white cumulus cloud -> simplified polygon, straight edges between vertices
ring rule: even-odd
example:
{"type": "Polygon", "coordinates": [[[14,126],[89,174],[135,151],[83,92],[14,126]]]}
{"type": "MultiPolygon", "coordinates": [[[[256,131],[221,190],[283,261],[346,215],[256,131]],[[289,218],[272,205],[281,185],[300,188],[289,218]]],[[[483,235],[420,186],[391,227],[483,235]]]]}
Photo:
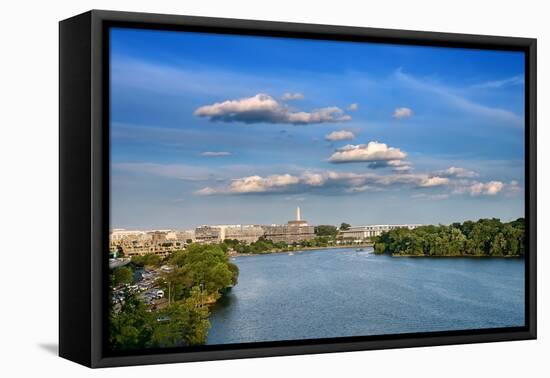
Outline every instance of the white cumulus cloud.
{"type": "Polygon", "coordinates": [[[199,107],[194,113],[196,116],[209,118],[212,121],[232,122],[255,123],[273,123],[302,125],[307,124],[345,122],[351,120],[351,116],[345,114],[343,110],[337,107],[328,107],[315,109],[310,112],[294,110],[285,104],[279,102],[269,95],[260,93],[252,97],[238,99],[236,100],[229,100],[199,107]]]}
{"type": "Polygon", "coordinates": [[[447,178],[424,174],[403,173],[386,175],[379,175],[368,172],[344,172],[325,170],[320,171],[305,171],[299,174],[278,174],[267,176],[256,175],[233,179],[230,183],[215,187],[206,187],[195,192],[195,194],[204,195],[277,193],[281,194],[286,193],[308,193],[312,192],[337,194],[384,190],[389,187],[399,188],[404,187],[419,189],[446,186],[451,181],[447,178]]]}
{"type": "Polygon", "coordinates": [[[390,147],[386,144],[375,141],[372,141],[367,144],[353,145],[349,144],[339,149],[327,160],[332,163],[368,162],[399,160],[404,159],[407,155],[398,148],[390,147]]]}
{"type": "Polygon", "coordinates": [[[468,194],[471,196],[493,196],[498,194],[504,190],[508,186],[500,181],[479,182],[477,181],[467,181],[459,183],[454,190],[454,194],[468,194]]]}
{"type": "Polygon", "coordinates": [[[359,106],[359,104],[357,103],[353,103],[349,105],[348,108],[349,111],[354,111],[358,110],[359,106]]]}
{"type": "Polygon", "coordinates": [[[280,175],[274,175],[263,177],[256,175],[235,179],[230,183],[229,187],[216,188],[206,187],[194,193],[201,195],[222,194],[227,193],[231,194],[260,193],[276,191],[279,189],[283,189],[288,186],[297,184],[301,181],[298,177],[288,174],[284,174],[280,175]]]}
{"type": "Polygon", "coordinates": [[[483,195],[490,195],[492,196],[497,194],[504,188],[504,184],[499,181],[491,181],[486,183],[478,182],[474,183],[470,186],[468,190],[470,195],[474,196],[483,195]]]}
{"type": "Polygon", "coordinates": [[[330,141],[334,141],[351,140],[355,138],[355,136],[353,132],[345,130],[342,130],[338,131],[334,131],[330,133],[325,136],[325,140],[330,141]]]}
{"type": "Polygon", "coordinates": [[[395,109],[393,114],[392,117],[396,119],[402,119],[411,117],[413,115],[413,111],[409,108],[405,107],[400,107],[395,109]]]}

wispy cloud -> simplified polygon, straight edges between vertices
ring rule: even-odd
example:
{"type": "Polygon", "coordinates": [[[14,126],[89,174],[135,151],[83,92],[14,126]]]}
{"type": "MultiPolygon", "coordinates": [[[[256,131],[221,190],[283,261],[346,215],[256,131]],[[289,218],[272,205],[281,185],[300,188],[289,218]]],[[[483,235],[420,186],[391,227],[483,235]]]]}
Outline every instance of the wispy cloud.
{"type": "Polygon", "coordinates": [[[349,105],[347,109],[350,111],[355,111],[359,109],[359,104],[357,103],[353,103],[349,105]]]}
{"type": "Polygon", "coordinates": [[[206,151],[204,152],[203,152],[199,155],[206,157],[223,157],[232,155],[232,153],[231,152],[221,151],[206,151]]]}
{"type": "Polygon", "coordinates": [[[289,93],[287,92],[282,95],[281,99],[284,101],[302,100],[306,97],[301,93],[289,93]]]}
{"type": "Polygon", "coordinates": [[[420,193],[416,193],[410,196],[414,199],[419,199],[434,200],[436,201],[440,200],[444,200],[450,198],[450,195],[445,193],[434,194],[420,193]]]}
{"type": "Polygon", "coordinates": [[[519,127],[523,127],[524,121],[522,117],[511,111],[495,107],[492,107],[475,102],[458,94],[451,88],[443,85],[430,82],[426,80],[425,81],[405,73],[400,69],[395,72],[395,77],[400,81],[406,85],[417,90],[424,91],[436,95],[462,110],[489,118],[498,120],[519,127]]]}
{"type": "Polygon", "coordinates": [[[515,76],[499,80],[489,81],[484,82],[472,85],[471,88],[482,89],[499,89],[505,87],[511,86],[524,85],[524,76],[520,75],[515,76]]]}
{"type": "Polygon", "coordinates": [[[464,168],[452,166],[444,170],[440,170],[436,172],[439,175],[445,177],[470,178],[480,176],[477,172],[470,170],[464,168]]]}

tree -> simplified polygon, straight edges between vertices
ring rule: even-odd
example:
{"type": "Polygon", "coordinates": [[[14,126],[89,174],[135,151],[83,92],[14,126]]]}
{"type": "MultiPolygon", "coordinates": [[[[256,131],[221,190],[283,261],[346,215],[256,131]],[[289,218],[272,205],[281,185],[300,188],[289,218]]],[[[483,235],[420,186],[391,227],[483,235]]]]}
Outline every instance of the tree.
{"type": "Polygon", "coordinates": [[[209,311],[207,306],[204,306],[202,294],[199,288],[194,288],[190,295],[186,300],[174,303],[167,308],[159,312],[156,326],[153,331],[151,341],[154,346],[161,347],[184,346],[201,345],[206,343],[208,329],[210,328],[210,323],[208,319],[209,311]]]}
{"type": "Polygon", "coordinates": [[[128,284],[133,282],[133,273],[131,269],[127,267],[121,267],[114,270],[113,277],[113,282],[114,286],[117,286],[121,284],[128,284]]]}
{"type": "Polygon", "coordinates": [[[507,243],[502,233],[498,233],[494,239],[491,244],[490,255],[495,256],[501,256],[505,254],[506,253],[506,249],[507,243]]]}
{"type": "Polygon", "coordinates": [[[386,247],[385,243],[381,242],[377,242],[374,247],[374,253],[377,254],[384,254],[386,251],[386,247]]]}
{"type": "MultiPolygon", "coordinates": [[[[209,308],[207,304],[217,300],[225,289],[237,284],[239,271],[238,267],[230,262],[223,246],[213,245],[191,244],[186,249],[173,252],[165,262],[173,268],[166,272],[162,273],[157,282],[158,287],[163,287],[169,306],[161,310],[147,307],[141,299],[128,292],[120,305],[112,305],[109,340],[114,350],[141,349],[155,347],[201,345],[206,342],[209,326],[209,308]]],[[[128,281],[129,268],[120,268],[113,272],[113,281],[117,280],[128,281]]],[[[145,264],[151,260],[158,261],[158,256],[151,255],[138,257],[137,262],[145,264]]],[[[273,246],[273,242],[264,240],[261,242],[273,246]]]]}
{"type": "Polygon", "coordinates": [[[231,286],[234,280],[235,271],[229,267],[229,258],[220,245],[212,245],[192,244],[184,251],[178,251],[170,256],[169,263],[179,268],[174,271],[181,275],[177,282],[181,282],[186,281],[184,285],[188,288],[203,284],[209,294],[215,294],[226,287],[231,286]]]}
{"type": "Polygon", "coordinates": [[[491,219],[481,219],[475,222],[469,221],[462,223],[454,223],[449,226],[442,225],[436,226],[423,226],[411,230],[404,228],[398,228],[384,233],[375,239],[375,254],[390,253],[396,255],[452,256],[472,255],[477,256],[524,256],[525,242],[524,223],[522,218],[508,223],[503,223],[497,218],[491,219]]]}
{"type": "Polygon", "coordinates": [[[132,263],[139,266],[149,266],[158,267],[162,264],[162,260],[160,256],[153,253],[149,253],[141,256],[133,256],[132,259],[132,263]]]}
{"type": "Polygon", "coordinates": [[[122,350],[137,349],[147,347],[151,339],[154,324],[152,314],[148,312],[146,306],[140,299],[133,295],[127,295],[121,307],[117,312],[113,307],[110,312],[109,331],[109,339],[111,347],[115,350],[122,350]]]}
{"type": "Polygon", "coordinates": [[[317,236],[327,236],[334,237],[336,236],[338,231],[336,227],[331,225],[318,225],[320,226],[316,226],[314,231],[317,236]]]}
{"type": "Polygon", "coordinates": [[[343,222],[342,224],[341,222],[340,229],[341,230],[349,230],[351,226],[350,224],[343,222]]]}

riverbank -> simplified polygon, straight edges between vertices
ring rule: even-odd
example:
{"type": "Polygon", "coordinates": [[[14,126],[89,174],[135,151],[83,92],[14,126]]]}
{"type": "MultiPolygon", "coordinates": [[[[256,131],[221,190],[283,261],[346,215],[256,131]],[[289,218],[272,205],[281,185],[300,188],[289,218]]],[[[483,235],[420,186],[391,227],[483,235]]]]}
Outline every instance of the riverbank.
{"type": "Polygon", "coordinates": [[[366,248],[373,247],[373,243],[362,243],[364,244],[350,245],[343,245],[320,247],[308,247],[298,248],[294,250],[277,250],[267,251],[260,253],[234,253],[230,252],[227,254],[231,257],[250,256],[277,254],[299,253],[307,251],[321,250],[332,249],[349,249],[366,248]]]}

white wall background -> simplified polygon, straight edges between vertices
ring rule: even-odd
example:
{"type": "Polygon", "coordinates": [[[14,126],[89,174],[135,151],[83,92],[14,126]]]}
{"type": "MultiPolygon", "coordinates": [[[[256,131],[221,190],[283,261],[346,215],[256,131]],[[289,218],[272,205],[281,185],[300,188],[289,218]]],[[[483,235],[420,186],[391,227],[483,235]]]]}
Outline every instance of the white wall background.
{"type": "Polygon", "coordinates": [[[7,377],[42,375],[71,376],[112,376],[126,374],[136,377],[200,376],[279,377],[310,376],[322,377],[353,376],[382,377],[404,376],[441,377],[493,376],[498,377],[540,376],[550,373],[549,351],[548,301],[544,300],[550,270],[546,253],[550,243],[546,237],[550,224],[543,215],[549,206],[548,175],[544,164],[550,161],[550,150],[545,148],[550,139],[547,127],[548,113],[545,108],[549,101],[550,27],[544,1],[497,1],[463,0],[450,2],[438,0],[361,1],[355,0],[314,1],[282,0],[272,1],[218,0],[182,1],[104,0],[60,1],[7,1],[2,4],[0,89],[2,96],[0,135],[1,178],[0,193],[1,244],[0,261],[0,376],[7,377]],[[57,333],[58,159],[58,21],[92,8],[332,24],[389,28],[534,37],[539,39],[538,79],[539,169],[539,341],[532,341],[332,354],[98,370],[86,369],[56,356],[57,333]]]}

